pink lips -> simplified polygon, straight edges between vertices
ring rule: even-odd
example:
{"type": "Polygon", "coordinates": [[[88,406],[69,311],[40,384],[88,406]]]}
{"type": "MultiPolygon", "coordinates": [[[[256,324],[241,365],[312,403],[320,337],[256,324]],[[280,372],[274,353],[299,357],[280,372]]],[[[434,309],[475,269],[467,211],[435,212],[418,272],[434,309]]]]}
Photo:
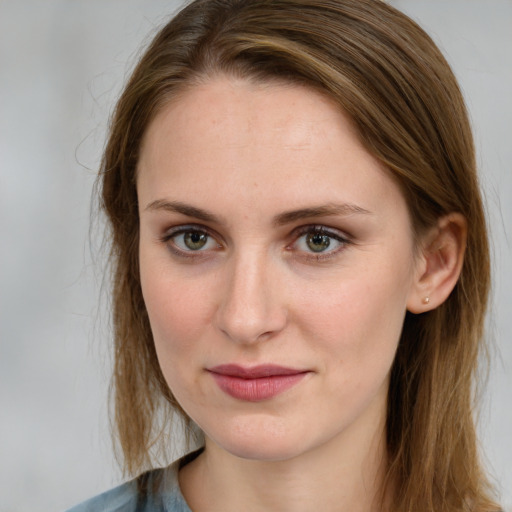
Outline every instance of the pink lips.
{"type": "Polygon", "coordinates": [[[231,364],[226,364],[207,369],[212,375],[220,389],[236,399],[255,402],[269,399],[291,388],[309,373],[309,371],[300,370],[273,365],[263,365],[247,368],[231,364]]]}

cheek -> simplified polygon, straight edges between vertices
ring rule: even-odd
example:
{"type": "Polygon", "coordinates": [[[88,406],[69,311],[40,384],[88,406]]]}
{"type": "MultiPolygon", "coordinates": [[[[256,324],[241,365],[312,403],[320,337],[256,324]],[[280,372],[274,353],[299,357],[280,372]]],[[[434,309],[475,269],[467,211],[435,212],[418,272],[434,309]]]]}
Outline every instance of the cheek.
{"type": "Polygon", "coordinates": [[[330,356],[327,360],[329,365],[341,365],[352,377],[363,376],[365,371],[387,371],[392,362],[399,340],[405,315],[409,273],[404,271],[408,266],[393,265],[392,268],[382,265],[363,268],[356,272],[353,270],[337,279],[327,280],[320,286],[311,287],[308,293],[294,296],[303,297],[296,303],[295,320],[310,339],[314,339],[318,350],[327,351],[330,356]],[[397,276],[403,279],[397,281],[397,276]]]}
{"type": "Polygon", "coordinates": [[[390,371],[398,344],[405,314],[405,308],[401,293],[392,294],[385,282],[363,284],[360,280],[354,283],[346,281],[343,286],[329,288],[325,287],[322,293],[318,294],[314,302],[303,303],[297,315],[302,318],[301,328],[317,355],[323,384],[322,392],[326,398],[317,405],[327,417],[336,416],[342,425],[351,423],[375,400],[386,400],[390,371]]]}
{"type": "Polygon", "coordinates": [[[191,401],[200,403],[204,401],[198,393],[191,395],[191,391],[197,388],[197,373],[190,371],[197,359],[198,342],[204,335],[204,327],[207,322],[208,313],[205,301],[200,299],[200,293],[193,287],[180,285],[178,280],[152,271],[148,273],[141,272],[143,294],[149,318],[159,364],[167,384],[178,401],[184,408],[191,401]]]}
{"type": "Polygon", "coordinates": [[[143,296],[148,314],[159,359],[177,355],[187,352],[193,345],[192,340],[197,339],[209,319],[211,306],[205,299],[205,291],[204,283],[184,281],[180,276],[170,272],[168,264],[150,261],[141,250],[141,283],[143,296]]]}

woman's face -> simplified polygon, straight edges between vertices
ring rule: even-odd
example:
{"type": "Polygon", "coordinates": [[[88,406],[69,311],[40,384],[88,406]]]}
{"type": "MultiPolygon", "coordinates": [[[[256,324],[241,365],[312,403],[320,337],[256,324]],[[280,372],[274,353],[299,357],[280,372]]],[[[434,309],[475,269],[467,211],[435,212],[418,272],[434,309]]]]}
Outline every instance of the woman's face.
{"type": "Polygon", "coordinates": [[[137,181],[140,213],[140,267],[142,288],[161,368],[168,384],[181,406],[218,447],[240,457],[264,460],[282,460],[369,434],[383,435],[389,374],[415,278],[414,248],[407,206],[397,186],[358,141],[350,121],[325,97],[300,85],[258,84],[218,76],[204,85],[194,86],[165,107],[149,126],[142,148],[137,181]]]}

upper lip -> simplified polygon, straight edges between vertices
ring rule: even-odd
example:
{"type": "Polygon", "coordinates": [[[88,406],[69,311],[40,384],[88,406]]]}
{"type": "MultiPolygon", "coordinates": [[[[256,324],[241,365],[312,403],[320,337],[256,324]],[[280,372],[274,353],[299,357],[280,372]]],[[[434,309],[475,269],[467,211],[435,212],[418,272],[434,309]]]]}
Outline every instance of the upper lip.
{"type": "Polygon", "coordinates": [[[276,376],[282,376],[293,375],[307,372],[307,370],[297,369],[270,364],[266,364],[249,367],[246,367],[234,364],[223,364],[206,369],[212,373],[245,379],[252,379],[276,376]]]}

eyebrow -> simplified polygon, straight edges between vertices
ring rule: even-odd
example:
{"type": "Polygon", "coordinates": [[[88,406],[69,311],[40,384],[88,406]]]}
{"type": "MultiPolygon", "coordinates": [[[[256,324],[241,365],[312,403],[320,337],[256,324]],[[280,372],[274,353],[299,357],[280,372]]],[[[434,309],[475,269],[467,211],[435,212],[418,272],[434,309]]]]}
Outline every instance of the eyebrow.
{"type": "Polygon", "coordinates": [[[220,223],[220,219],[213,214],[200,208],[177,201],[169,201],[162,199],[158,199],[148,204],[144,210],[149,211],[162,210],[182,214],[186,216],[195,218],[202,221],[216,223],[220,223]]]}
{"type": "MultiPolygon", "coordinates": [[[[329,216],[347,216],[357,214],[363,214],[368,215],[372,212],[356,205],[347,203],[340,204],[334,203],[328,203],[328,204],[289,211],[276,215],[273,220],[273,226],[281,226],[301,220],[329,216]]],[[[162,210],[177,213],[203,221],[221,224],[221,219],[212,213],[200,208],[178,201],[170,201],[163,199],[158,199],[148,204],[145,209],[147,211],[155,211],[162,210]]]]}
{"type": "Polygon", "coordinates": [[[319,206],[300,209],[282,213],[276,216],[273,222],[275,226],[280,226],[300,220],[311,218],[331,216],[347,216],[357,214],[363,214],[368,215],[372,212],[356,205],[347,203],[342,204],[332,203],[327,203],[329,204],[319,206]]]}

